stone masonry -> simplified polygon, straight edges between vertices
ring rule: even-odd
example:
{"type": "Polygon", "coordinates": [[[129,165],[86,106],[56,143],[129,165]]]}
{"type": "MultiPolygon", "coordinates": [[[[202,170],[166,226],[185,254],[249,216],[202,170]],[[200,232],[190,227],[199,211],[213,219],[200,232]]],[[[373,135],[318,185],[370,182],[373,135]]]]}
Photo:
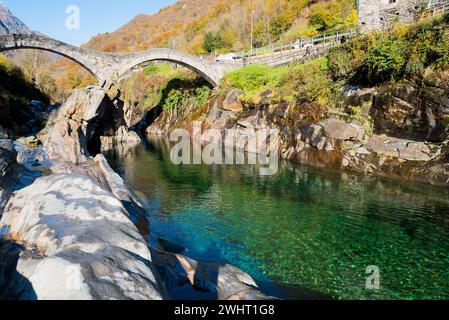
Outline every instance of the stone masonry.
{"type": "Polygon", "coordinates": [[[358,0],[359,23],[361,28],[366,31],[376,29],[382,29],[387,28],[396,22],[409,22],[415,20],[420,12],[432,5],[432,1],[426,0],[358,0]]]}
{"type": "Polygon", "coordinates": [[[47,37],[35,35],[7,35],[5,36],[0,36],[0,52],[19,49],[36,49],[48,51],[56,53],[66,57],[78,63],[94,75],[102,85],[119,81],[124,74],[135,67],[146,62],[159,60],[171,62],[184,66],[194,71],[202,76],[214,86],[218,86],[221,80],[227,72],[232,71],[240,67],[238,63],[229,63],[210,61],[196,56],[183,53],[169,49],[153,49],[140,53],[125,54],[98,52],[73,46],[47,37]]]}

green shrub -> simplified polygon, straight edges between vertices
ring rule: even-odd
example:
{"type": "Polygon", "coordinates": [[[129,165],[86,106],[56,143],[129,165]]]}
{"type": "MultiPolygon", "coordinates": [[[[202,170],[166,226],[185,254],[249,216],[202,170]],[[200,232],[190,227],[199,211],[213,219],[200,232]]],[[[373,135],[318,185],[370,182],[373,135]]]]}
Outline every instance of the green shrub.
{"type": "Polygon", "coordinates": [[[329,71],[332,78],[336,80],[345,79],[352,77],[356,71],[356,67],[353,62],[354,62],[354,58],[353,54],[344,48],[335,48],[329,52],[328,56],[329,64],[329,71]]]}
{"type": "Polygon", "coordinates": [[[199,78],[191,79],[174,78],[169,81],[161,92],[161,99],[160,103],[164,111],[175,110],[186,106],[189,104],[193,104],[196,109],[206,104],[211,92],[211,86],[202,79],[199,78]]]}
{"type": "Polygon", "coordinates": [[[222,86],[225,88],[234,88],[241,89],[246,97],[250,97],[268,89],[273,89],[279,86],[280,82],[288,71],[288,68],[284,67],[280,68],[275,68],[264,65],[250,65],[228,74],[222,82],[222,86]]]}
{"type": "Polygon", "coordinates": [[[143,72],[145,76],[149,77],[157,75],[159,76],[171,78],[170,77],[178,76],[179,75],[179,71],[175,69],[168,63],[164,63],[162,64],[152,65],[145,68],[143,72]]]}
{"type": "Polygon", "coordinates": [[[399,78],[403,76],[407,60],[407,47],[403,40],[398,40],[384,39],[375,45],[370,47],[363,63],[363,70],[368,81],[369,82],[374,84],[399,78]]]}
{"type": "Polygon", "coordinates": [[[166,111],[177,109],[185,106],[190,103],[193,103],[196,108],[203,106],[209,98],[211,90],[209,86],[205,85],[204,86],[198,87],[194,89],[188,88],[178,88],[169,90],[167,96],[163,102],[163,110],[166,111]]]}
{"type": "Polygon", "coordinates": [[[174,89],[169,92],[167,97],[164,102],[163,107],[163,111],[168,111],[172,109],[175,109],[186,104],[188,97],[183,90],[178,90],[174,89]]]}
{"type": "Polygon", "coordinates": [[[195,106],[200,107],[204,105],[205,105],[209,98],[210,97],[211,89],[209,86],[205,85],[202,86],[195,89],[195,93],[194,98],[195,106]]]}
{"type": "Polygon", "coordinates": [[[283,79],[283,87],[287,88],[291,87],[296,99],[302,102],[317,102],[323,105],[329,104],[331,100],[333,91],[335,85],[329,75],[328,63],[327,58],[319,58],[304,64],[295,66],[283,79]]]}
{"type": "Polygon", "coordinates": [[[435,64],[437,69],[444,70],[449,68],[449,32],[447,29],[445,32],[438,40],[435,47],[435,53],[437,57],[435,64]]]}
{"type": "Polygon", "coordinates": [[[349,115],[349,120],[352,121],[357,121],[363,128],[368,136],[372,136],[374,133],[374,122],[371,116],[363,111],[363,107],[361,106],[355,106],[350,108],[349,115]]]}
{"type": "Polygon", "coordinates": [[[213,52],[220,49],[224,47],[224,41],[220,33],[218,32],[209,32],[205,34],[202,47],[207,52],[213,52]]]}
{"type": "Polygon", "coordinates": [[[3,55],[0,54],[0,70],[9,76],[12,77],[19,79],[25,79],[24,75],[21,69],[14,64],[13,62],[3,55]]]}

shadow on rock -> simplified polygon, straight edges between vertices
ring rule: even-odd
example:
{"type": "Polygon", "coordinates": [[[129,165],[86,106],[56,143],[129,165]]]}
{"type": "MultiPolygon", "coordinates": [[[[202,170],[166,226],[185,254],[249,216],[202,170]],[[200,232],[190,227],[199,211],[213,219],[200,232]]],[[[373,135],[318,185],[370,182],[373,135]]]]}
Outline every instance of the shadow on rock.
{"type": "Polygon", "coordinates": [[[173,292],[182,292],[184,296],[175,298],[180,298],[192,300],[198,299],[211,300],[273,300],[277,298],[267,296],[260,292],[256,283],[248,274],[237,268],[227,264],[209,263],[197,261],[181,254],[186,250],[163,239],[157,239],[155,244],[152,248],[152,256],[160,274],[173,298],[173,292]],[[191,285],[191,291],[185,288],[191,285]]]}
{"type": "Polygon", "coordinates": [[[21,274],[17,270],[17,266],[20,256],[24,249],[22,246],[14,242],[7,240],[0,240],[0,300],[37,300],[37,296],[31,283],[21,274]]]}

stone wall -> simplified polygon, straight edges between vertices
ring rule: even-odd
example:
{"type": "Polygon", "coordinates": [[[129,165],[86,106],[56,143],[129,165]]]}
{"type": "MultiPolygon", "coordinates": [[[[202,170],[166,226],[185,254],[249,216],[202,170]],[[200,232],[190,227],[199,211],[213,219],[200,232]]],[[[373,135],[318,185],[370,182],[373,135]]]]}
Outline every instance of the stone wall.
{"type": "Polygon", "coordinates": [[[428,0],[359,0],[358,6],[359,14],[359,21],[360,27],[364,30],[381,29],[389,27],[392,23],[400,21],[405,22],[413,21],[417,16],[421,9],[427,7],[428,3],[428,0]]]}
{"type": "Polygon", "coordinates": [[[218,86],[225,73],[241,67],[240,64],[211,61],[201,58],[197,56],[183,53],[175,50],[160,48],[155,48],[144,52],[127,54],[98,52],[72,46],[56,40],[47,37],[35,35],[8,35],[4,36],[0,36],[0,52],[21,49],[26,49],[30,48],[53,52],[59,54],[80,64],[97,78],[102,86],[107,87],[107,84],[113,83],[117,81],[127,72],[137,66],[150,61],[165,61],[182,65],[199,74],[214,86],[218,86]]]}

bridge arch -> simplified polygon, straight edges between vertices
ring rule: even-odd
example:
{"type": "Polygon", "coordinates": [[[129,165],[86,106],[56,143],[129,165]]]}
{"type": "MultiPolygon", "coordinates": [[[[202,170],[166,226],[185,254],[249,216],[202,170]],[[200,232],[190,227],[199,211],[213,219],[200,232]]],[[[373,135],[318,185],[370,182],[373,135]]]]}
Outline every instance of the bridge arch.
{"type": "Polygon", "coordinates": [[[105,80],[108,76],[107,72],[104,72],[99,66],[99,64],[107,59],[113,59],[109,54],[97,52],[76,47],[47,37],[35,35],[14,35],[8,35],[0,36],[0,52],[4,52],[13,50],[30,49],[40,50],[55,53],[71,60],[81,66],[93,75],[100,81],[105,80]]]}
{"type": "Polygon", "coordinates": [[[213,61],[206,60],[196,56],[182,53],[174,50],[161,48],[159,49],[152,49],[142,53],[123,55],[122,58],[122,67],[119,72],[118,76],[119,80],[127,72],[135,67],[147,62],[160,61],[164,61],[181,65],[193,71],[201,76],[215,87],[218,86],[226,71],[231,71],[236,65],[227,65],[213,61]]]}
{"type": "Polygon", "coordinates": [[[120,80],[126,72],[143,63],[153,61],[166,61],[178,64],[190,69],[202,76],[210,83],[214,86],[218,86],[221,80],[228,71],[234,70],[240,67],[238,64],[210,61],[196,56],[183,53],[169,49],[152,49],[146,52],[126,54],[98,52],[91,50],[80,48],[43,36],[35,35],[8,35],[4,36],[0,36],[0,52],[22,49],[34,49],[52,52],[63,56],[77,63],[94,75],[102,84],[113,83],[120,80]]]}

